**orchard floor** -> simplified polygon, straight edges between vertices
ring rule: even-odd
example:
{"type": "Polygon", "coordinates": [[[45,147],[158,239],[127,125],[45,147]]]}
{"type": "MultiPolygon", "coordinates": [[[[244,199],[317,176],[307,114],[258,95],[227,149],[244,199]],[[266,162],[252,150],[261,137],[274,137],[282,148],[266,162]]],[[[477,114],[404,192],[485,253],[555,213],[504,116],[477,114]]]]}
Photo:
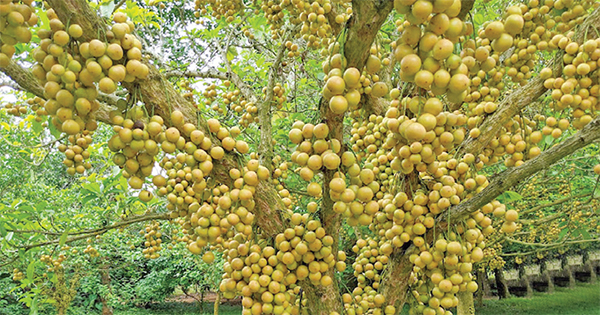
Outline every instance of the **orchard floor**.
{"type": "MultiPolygon", "coordinates": [[[[485,299],[483,307],[476,307],[476,315],[483,315],[600,315],[600,282],[594,284],[578,283],[577,287],[573,289],[563,288],[557,287],[554,294],[535,293],[533,298],[513,298],[502,300],[485,299]]],[[[114,315],[188,315],[213,314],[213,303],[205,303],[204,313],[200,313],[198,305],[194,303],[182,302],[169,302],[156,305],[150,309],[132,309],[125,311],[116,311],[114,315]]],[[[225,304],[220,306],[219,315],[237,315],[241,314],[241,309],[239,305],[229,305],[225,304]]],[[[402,314],[409,314],[405,309],[402,314]]]]}

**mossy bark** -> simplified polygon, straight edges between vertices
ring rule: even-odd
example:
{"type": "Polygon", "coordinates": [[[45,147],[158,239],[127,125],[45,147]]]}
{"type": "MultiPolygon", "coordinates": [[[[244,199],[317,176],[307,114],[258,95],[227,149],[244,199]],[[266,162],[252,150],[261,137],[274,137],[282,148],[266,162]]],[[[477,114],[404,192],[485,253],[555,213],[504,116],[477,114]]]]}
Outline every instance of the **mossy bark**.
{"type": "Polygon", "coordinates": [[[475,311],[473,293],[464,291],[466,292],[458,292],[457,295],[459,302],[457,308],[457,315],[474,315],[475,311]]]}

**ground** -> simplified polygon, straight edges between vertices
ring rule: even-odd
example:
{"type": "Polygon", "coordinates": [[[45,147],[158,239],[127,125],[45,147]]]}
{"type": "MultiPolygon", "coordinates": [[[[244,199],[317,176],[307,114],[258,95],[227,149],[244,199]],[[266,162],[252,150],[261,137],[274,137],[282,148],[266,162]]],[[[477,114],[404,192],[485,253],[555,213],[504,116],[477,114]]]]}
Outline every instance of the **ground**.
{"type": "MultiPolygon", "coordinates": [[[[535,293],[533,298],[513,298],[502,300],[484,300],[484,305],[476,308],[476,315],[574,315],[600,315],[600,281],[595,284],[580,284],[574,289],[556,287],[554,294],[535,293]]],[[[167,302],[154,305],[149,309],[132,309],[124,311],[116,311],[114,315],[192,315],[213,314],[213,302],[204,303],[204,312],[200,314],[198,305],[193,298],[184,296],[177,296],[172,298],[167,302]]],[[[220,308],[219,315],[241,315],[241,307],[238,300],[224,301],[220,308]]],[[[205,294],[205,301],[214,301],[215,294],[205,294]]],[[[408,314],[407,307],[402,315],[408,314]]]]}

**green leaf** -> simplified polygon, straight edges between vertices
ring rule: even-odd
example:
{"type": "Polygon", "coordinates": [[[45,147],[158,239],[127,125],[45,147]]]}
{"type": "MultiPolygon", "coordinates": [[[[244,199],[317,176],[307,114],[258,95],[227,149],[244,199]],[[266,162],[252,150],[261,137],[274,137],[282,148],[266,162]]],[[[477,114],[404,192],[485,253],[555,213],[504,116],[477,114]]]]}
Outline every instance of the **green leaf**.
{"type": "Polygon", "coordinates": [[[43,129],[44,131],[44,127],[43,127],[41,122],[38,122],[34,120],[32,123],[32,131],[36,134],[40,134],[43,129]]]}
{"type": "Polygon", "coordinates": [[[68,235],[69,229],[66,229],[61,236],[59,242],[59,246],[63,246],[65,243],[67,239],[68,235]]]}
{"type": "Polygon", "coordinates": [[[30,311],[30,315],[37,315],[38,313],[38,311],[37,298],[34,298],[31,304],[30,311]]]}
{"type": "Polygon", "coordinates": [[[513,191],[506,191],[498,197],[498,200],[504,203],[509,203],[520,200],[523,198],[521,195],[513,191]]]}
{"type": "Polygon", "coordinates": [[[26,274],[27,272],[27,279],[31,281],[33,281],[34,272],[35,268],[35,261],[31,261],[28,266],[27,269],[26,274]]]}
{"type": "Polygon", "coordinates": [[[10,241],[12,238],[14,234],[14,232],[8,232],[6,235],[5,239],[7,240],[5,241],[10,241]]]}
{"type": "Polygon", "coordinates": [[[584,240],[588,240],[592,238],[588,231],[584,229],[580,228],[579,231],[580,229],[580,234],[583,236],[584,240]]]}
{"type": "Polygon", "coordinates": [[[115,5],[116,4],[112,1],[109,2],[101,5],[99,9],[100,9],[100,15],[103,17],[107,18],[111,16],[113,11],[114,11],[115,5]]]}
{"type": "Polygon", "coordinates": [[[38,212],[40,212],[46,209],[47,206],[47,202],[43,200],[36,204],[36,207],[35,207],[38,212]]]}
{"type": "Polygon", "coordinates": [[[57,139],[59,139],[61,136],[61,132],[59,131],[58,130],[51,121],[51,118],[48,118],[47,124],[51,134],[57,139]]]}
{"type": "Polygon", "coordinates": [[[97,195],[101,195],[101,192],[99,184],[95,182],[91,183],[86,183],[82,184],[82,187],[87,190],[96,194],[97,195]]]}

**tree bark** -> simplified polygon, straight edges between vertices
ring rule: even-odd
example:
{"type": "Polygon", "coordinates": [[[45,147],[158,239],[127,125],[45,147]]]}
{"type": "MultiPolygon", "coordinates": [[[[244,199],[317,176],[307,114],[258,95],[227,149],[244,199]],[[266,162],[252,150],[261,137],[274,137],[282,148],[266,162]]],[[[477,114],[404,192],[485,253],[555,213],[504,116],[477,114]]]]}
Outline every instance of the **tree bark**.
{"type": "Polygon", "coordinates": [[[498,292],[498,295],[500,299],[508,298],[510,295],[508,288],[504,279],[504,277],[502,269],[495,269],[494,271],[495,275],[495,279],[498,292]]]}
{"type": "MultiPolygon", "coordinates": [[[[347,67],[363,68],[369,56],[369,51],[380,28],[393,8],[393,1],[371,1],[361,0],[353,2],[354,12],[346,27],[347,34],[345,40],[344,53],[347,63],[347,67]]],[[[335,311],[341,314],[343,307],[334,270],[330,270],[326,273],[334,280],[332,285],[327,287],[320,287],[312,286],[308,281],[304,281],[302,287],[307,298],[307,307],[311,314],[328,315],[335,311]]],[[[323,170],[323,195],[321,207],[319,214],[320,220],[327,234],[333,237],[335,241],[333,251],[337,253],[342,219],[341,215],[333,211],[333,201],[329,194],[328,184],[334,177],[336,170],[323,170]]],[[[335,114],[329,108],[328,102],[321,98],[320,105],[320,111],[323,122],[329,126],[329,139],[336,139],[342,144],[344,140],[344,130],[343,125],[344,115],[335,114]]],[[[344,152],[343,145],[339,155],[344,152]]]]}
{"type": "Polygon", "coordinates": [[[475,311],[473,293],[465,291],[466,292],[458,292],[457,295],[459,302],[457,308],[457,315],[474,315],[475,311]]]}
{"type": "Polygon", "coordinates": [[[214,304],[213,311],[214,311],[213,313],[214,315],[218,315],[219,313],[219,308],[221,300],[222,295],[220,291],[218,291],[217,294],[214,304]]]}
{"type": "MultiPolygon", "coordinates": [[[[109,265],[106,261],[106,258],[103,258],[105,261],[100,267],[101,282],[103,286],[104,286],[109,290],[110,290],[110,286],[111,280],[109,272],[109,265]]],[[[112,315],[113,313],[113,309],[108,305],[107,300],[103,297],[101,295],[100,299],[102,304],[102,315],[112,315]]]]}

